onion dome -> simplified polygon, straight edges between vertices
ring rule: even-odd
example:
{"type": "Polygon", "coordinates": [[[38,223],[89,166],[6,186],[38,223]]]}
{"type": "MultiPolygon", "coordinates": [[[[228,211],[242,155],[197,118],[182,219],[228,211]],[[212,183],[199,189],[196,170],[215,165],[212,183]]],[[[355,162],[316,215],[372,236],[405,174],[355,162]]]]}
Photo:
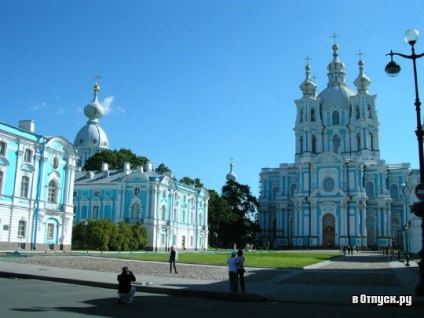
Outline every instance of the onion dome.
{"type": "Polygon", "coordinates": [[[310,96],[314,97],[316,96],[316,92],[317,84],[313,82],[310,78],[310,72],[311,68],[310,65],[306,65],[305,68],[305,74],[306,72],[305,79],[299,86],[302,91],[304,96],[310,96]]]}
{"type": "Polygon", "coordinates": [[[234,165],[231,161],[230,166],[230,171],[226,176],[227,181],[236,181],[237,177],[237,176],[233,171],[233,167],[234,165]]]}
{"type": "Polygon", "coordinates": [[[371,81],[366,75],[364,71],[364,64],[363,60],[359,60],[358,65],[359,65],[359,69],[360,71],[358,76],[354,82],[354,84],[359,92],[363,92],[368,93],[368,87],[370,86],[371,82],[371,81]]]}
{"type": "Polygon", "coordinates": [[[338,57],[338,48],[339,48],[337,44],[332,45],[333,53],[333,61],[329,64],[327,68],[329,72],[327,75],[328,75],[328,85],[336,86],[337,85],[345,85],[345,67],[344,63],[341,62],[338,57]]]}

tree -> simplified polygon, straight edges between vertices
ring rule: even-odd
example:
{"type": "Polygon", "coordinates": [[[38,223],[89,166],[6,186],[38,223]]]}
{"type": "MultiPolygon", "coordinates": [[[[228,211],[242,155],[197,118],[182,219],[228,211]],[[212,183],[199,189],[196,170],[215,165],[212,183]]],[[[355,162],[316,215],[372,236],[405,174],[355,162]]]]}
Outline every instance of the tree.
{"type": "Polygon", "coordinates": [[[220,196],[216,191],[212,190],[208,190],[210,197],[208,203],[208,214],[209,236],[209,242],[216,247],[219,245],[218,240],[222,240],[225,236],[225,228],[237,220],[237,215],[233,212],[225,199],[220,196]]]}
{"type": "Polygon", "coordinates": [[[110,220],[94,220],[96,221],[91,221],[86,225],[86,229],[87,249],[105,251],[109,250],[109,245],[110,235],[113,225],[110,220]]]}
{"type": "Polygon", "coordinates": [[[259,205],[256,198],[250,192],[250,187],[246,185],[242,185],[234,181],[227,181],[222,190],[222,198],[226,200],[233,214],[236,214],[236,220],[228,224],[224,225],[225,232],[224,233],[224,242],[228,245],[236,242],[239,244],[249,243],[255,240],[256,234],[261,231],[257,219],[257,213],[259,205]]]}
{"type": "Polygon", "coordinates": [[[162,174],[166,172],[173,172],[163,163],[162,163],[155,169],[155,173],[156,172],[160,174],[162,174]]]}
{"type": "Polygon", "coordinates": [[[185,176],[179,180],[180,183],[184,183],[188,185],[193,186],[197,188],[200,188],[204,187],[203,183],[201,182],[199,178],[194,179],[194,180],[189,177],[185,176]]]}
{"type": "Polygon", "coordinates": [[[84,170],[91,171],[97,171],[102,169],[102,163],[108,163],[109,169],[123,169],[124,163],[129,162],[132,169],[134,169],[139,166],[143,166],[149,161],[147,157],[135,155],[132,151],[127,149],[113,150],[106,149],[99,152],[88,158],[84,166],[84,170]]]}
{"type": "Polygon", "coordinates": [[[148,236],[147,228],[140,222],[135,223],[137,224],[132,225],[132,230],[133,234],[132,235],[131,246],[132,250],[139,250],[144,249],[144,248],[147,243],[147,234],[148,236]]]}

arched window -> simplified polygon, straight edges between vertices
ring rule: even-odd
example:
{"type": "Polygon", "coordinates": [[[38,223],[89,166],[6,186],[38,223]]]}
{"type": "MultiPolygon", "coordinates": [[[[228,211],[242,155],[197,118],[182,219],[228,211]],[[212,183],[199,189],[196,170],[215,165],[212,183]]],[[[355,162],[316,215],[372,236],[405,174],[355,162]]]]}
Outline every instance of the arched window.
{"type": "Polygon", "coordinates": [[[51,180],[48,185],[48,196],[47,201],[50,203],[57,203],[57,185],[55,181],[53,180],[51,180]]]}
{"type": "Polygon", "coordinates": [[[29,182],[29,177],[25,176],[22,176],[21,180],[20,195],[20,196],[24,198],[28,198],[29,182]]]}
{"type": "Polygon", "coordinates": [[[360,151],[361,147],[361,138],[359,133],[358,133],[356,138],[357,140],[357,150],[360,151]]]}
{"type": "Polygon", "coordinates": [[[374,150],[374,137],[372,133],[369,134],[370,140],[370,149],[373,150],[374,150]]]}
{"type": "Polygon", "coordinates": [[[311,109],[311,121],[314,122],[315,122],[315,110],[313,109],[311,109]]]}
{"type": "Polygon", "coordinates": [[[136,203],[134,203],[131,208],[131,218],[134,219],[139,219],[141,214],[141,208],[140,204],[136,203]]]}
{"type": "Polygon", "coordinates": [[[20,237],[25,237],[26,227],[26,222],[22,220],[21,219],[18,223],[18,231],[17,236],[20,237]]]}
{"type": "Polygon", "coordinates": [[[273,190],[273,201],[275,201],[277,197],[279,192],[279,188],[277,187],[276,186],[273,190]]]}
{"type": "Polygon", "coordinates": [[[372,197],[376,196],[374,194],[374,184],[371,182],[367,182],[365,188],[367,197],[368,195],[368,197],[372,197]]]}
{"type": "Polygon", "coordinates": [[[55,226],[56,225],[52,223],[48,223],[47,225],[47,229],[46,238],[50,240],[54,239],[55,226]]]}
{"type": "Polygon", "coordinates": [[[314,134],[312,137],[312,153],[316,153],[317,149],[316,150],[317,142],[316,137],[314,134]]]}
{"type": "Polygon", "coordinates": [[[369,104],[367,107],[367,112],[368,118],[370,118],[371,120],[372,116],[371,107],[369,104]]]}
{"type": "Polygon", "coordinates": [[[25,149],[24,157],[24,161],[27,162],[31,162],[32,156],[32,151],[29,149],[25,149]]]}
{"type": "Polygon", "coordinates": [[[355,109],[356,119],[359,119],[360,117],[359,105],[358,107],[357,105],[355,109]]]}
{"type": "Polygon", "coordinates": [[[340,124],[340,120],[339,113],[338,111],[333,111],[332,116],[332,124],[334,125],[338,125],[340,124]]]}
{"type": "Polygon", "coordinates": [[[1,141],[0,142],[0,155],[5,156],[6,154],[6,143],[1,141]]]}
{"type": "Polygon", "coordinates": [[[300,123],[304,122],[303,121],[303,109],[301,109],[299,115],[300,119],[300,123]]]}
{"type": "Polygon", "coordinates": [[[297,187],[296,184],[292,184],[290,188],[290,198],[294,198],[295,191],[297,187]]]}
{"type": "Polygon", "coordinates": [[[333,152],[335,153],[339,153],[340,151],[340,137],[338,135],[334,135],[333,138],[333,152]]]}
{"type": "Polygon", "coordinates": [[[203,219],[202,213],[199,213],[198,217],[199,225],[202,225],[203,219]]]}

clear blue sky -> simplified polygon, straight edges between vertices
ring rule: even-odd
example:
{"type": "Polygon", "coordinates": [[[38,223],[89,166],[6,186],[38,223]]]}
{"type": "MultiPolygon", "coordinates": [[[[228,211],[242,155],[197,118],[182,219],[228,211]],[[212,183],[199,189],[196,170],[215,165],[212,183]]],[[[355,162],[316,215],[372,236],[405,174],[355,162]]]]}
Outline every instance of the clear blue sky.
{"type": "MultiPolygon", "coordinates": [[[[81,110],[91,101],[95,74],[101,73],[99,100],[109,111],[100,121],[109,138],[111,149],[130,148],[135,154],[147,156],[156,167],[163,162],[173,171],[178,179],[187,176],[201,179],[206,188],[220,191],[229,170],[230,157],[234,158],[234,169],[240,183],[249,185],[254,195],[258,194],[259,174],[262,167],[276,167],[281,163],[294,163],[294,145],[295,100],[302,97],[299,85],[304,79],[305,58],[309,55],[311,67],[320,91],[327,86],[327,66],[332,60],[333,33],[338,34],[339,56],[346,66],[348,85],[355,90],[353,83],[358,74],[358,51],[364,52],[365,71],[372,81],[369,92],[377,95],[377,107],[380,124],[380,157],[390,163],[409,162],[418,169],[418,162],[412,62],[405,59],[397,59],[403,70],[397,78],[389,78],[383,70],[390,58],[385,56],[390,50],[410,54],[410,46],[403,41],[403,33],[410,28],[422,30],[422,37],[416,45],[417,53],[424,52],[424,0],[387,1],[245,0],[139,0],[113,1],[101,0],[46,1],[1,0],[0,6],[0,121],[15,125],[22,119],[34,119],[37,133],[45,135],[60,135],[72,142],[87,119],[81,110]]],[[[418,61],[419,76],[424,84],[424,58],[418,61]]],[[[424,86],[420,86],[424,99],[424,86]]]]}

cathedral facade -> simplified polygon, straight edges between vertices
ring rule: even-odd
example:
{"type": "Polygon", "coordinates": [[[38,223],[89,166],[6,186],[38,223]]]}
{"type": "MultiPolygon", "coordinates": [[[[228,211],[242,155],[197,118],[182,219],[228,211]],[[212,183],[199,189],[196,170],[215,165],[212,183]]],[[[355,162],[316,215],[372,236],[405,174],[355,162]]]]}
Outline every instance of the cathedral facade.
{"type": "MultiPolygon", "coordinates": [[[[75,178],[75,189],[73,193],[74,216],[74,223],[83,222],[88,219],[108,219],[115,223],[122,221],[131,224],[141,222],[148,229],[148,240],[146,249],[156,251],[169,250],[171,246],[184,250],[206,250],[208,246],[208,208],[209,192],[204,188],[197,188],[192,185],[177,182],[172,173],[160,174],[154,171],[152,163],[131,170],[130,163],[124,163],[123,169],[109,169],[108,164],[103,162],[101,171],[77,171],[75,178]]],[[[109,145],[107,135],[100,126],[99,119],[103,116],[104,110],[97,100],[100,87],[96,82],[93,101],[84,108],[84,112],[88,119],[87,123],[78,133],[73,144],[80,156],[79,167],[83,167],[86,159],[103,149],[109,149],[109,145]]]]}
{"type": "Polygon", "coordinates": [[[304,248],[344,246],[357,246],[362,249],[398,248],[411,251],[419,251],[420,220],[409,212],[408,206],[417,200],[413,191],[419,182],[419,171],[411,169],[409,163],[389,164],[380,158],[379,133],[379,125],[376,107],[376,96],[369,93],[370,80],[364,72],[364,63],[361,58],[359,62],[359,74],[354,83],[356,91],[348,87],[345,81],[345,65],[339,60],[338,47],[335,43],[332,48],[334,57],[327,67],[328,85],[317,95],[317,85],[311,80],[309,63],[305,68],[306,72],[305,80],[299,85],[304,96],[295,102],[297,113],[294,130],[296,145],[294,163],[283,163],[275,168],[263,168],[260,173],[259,220],[262,231],[260,240],[264,246],[272,248],[304,248]]]}
{"type": "Polygon", "coordinates": [[[34,132],[35,126],[32,120],[19,121],[19,128],[0,122],[0,248],[8,250],[56,250],[67,251],[71,249],[73,210],[72,196],[77,158],[76,152],[72,144],[62,137],[47,137],[39,135],[34,132]]]}

